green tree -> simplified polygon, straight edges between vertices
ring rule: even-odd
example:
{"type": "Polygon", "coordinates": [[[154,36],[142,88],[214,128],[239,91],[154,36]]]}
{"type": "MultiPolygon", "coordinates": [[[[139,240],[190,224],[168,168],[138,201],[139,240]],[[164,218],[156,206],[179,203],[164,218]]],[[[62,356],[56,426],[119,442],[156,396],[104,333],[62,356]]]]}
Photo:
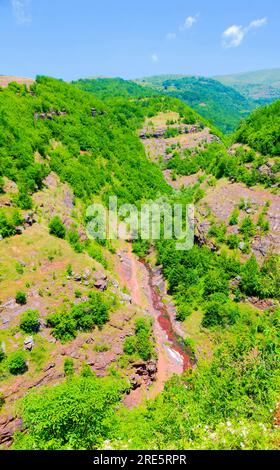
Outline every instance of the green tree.
{"type": "Polygon", "coordinates": [[[52,218],[49,224],[49,232],[50,234],[62,239],[64,239],[66,235],[66,229],[59,216],[54,216],[56,217],[52,218]]]}
{"type": "Polygon", "coordinates": [[[241,283],[241,287],[242,291],[248,295],[258,295],[260,288],[261,279],[260,278],[260,270],[255,256],[252,256],[245,264],[242,270],[241,283]]]}
{"type": "Polygon", "coordinates": [[[25,359],[24,355],[21,351],[17,351],[13,353],[8,357],[8,366],[9,372],[13,375],[19,375],[24,374],[27,370],[28,368],[25,359]]]}
{"type": "Polygon", "coordinates": [[[27,302],[27,297],[25,293],[21,291],[18,291],[16,294],[16,303],[20,305],[25,305],[27,302]]]}
{"type": "Polygon", "coordinates": [[[19,433],[15,438],[14,449],[53,450],[71,449],[78,450],[84,449],[91,450],[100,448],[103,442],[112,432],[116,418],[116,406],[120,401],[123,394],[127,389],[127,384],[121,380],[110,378],[98,379],[92,376],[76,377],[57,386],[41,388],[28,394],[21,402],[19,406],[19,411],[23,418],[24,425],[27,429],[27,433],[19,433]]]}
{"type": "Polygon", "coordinates": [[[40,328],[39,313],[37,310],[33,310],[29,309],[27,311],[22,314],[20,321],[20,327],[24,332],[29,334],[38,332],[40,328]]]}
{"type": "Polygon", "coordinates": [[[74,374],[74,362],[72,358],[66,358],[64,361],[64,372],[66,376],[73,376],[74,374]]]}

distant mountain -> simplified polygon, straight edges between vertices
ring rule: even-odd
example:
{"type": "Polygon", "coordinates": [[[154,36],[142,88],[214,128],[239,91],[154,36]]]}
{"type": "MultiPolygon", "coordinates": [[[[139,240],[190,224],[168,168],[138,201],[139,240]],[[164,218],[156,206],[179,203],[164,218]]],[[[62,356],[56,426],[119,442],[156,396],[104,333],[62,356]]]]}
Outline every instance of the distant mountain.
{"type": "Polygon", "coordinates": [[[233,88],[247,98],[259,101],[262,104],[268,103],[280,98],[280,69],[272,69],[270,70],[264,70],[252,72],[214,77],[218,81],[225,85],[233,88]]]}
{"type": "Polygon", "coordinates": [[[15,82],[22,85],[24,84],[28,86],[29,86],[34,83],[34,79],[21,77],[11,76],[0,75],[0,87],[7,87],[11,82],[15,82]]]}
{"type": "Polygon", "coordinates": [[[210,78],[191,76],[169,75],[158,76],[139,79],[136,82],[146,87],[151,87],[158,91],[180,99],[198,112],[207,119],[211,121],[224,132],[229,133],[235,130],[241,119],[249,115],[251,111],[255,108],[257,104],[251,100],[246,98],[233,88],[224,85],[218,81],[210,78]]]}

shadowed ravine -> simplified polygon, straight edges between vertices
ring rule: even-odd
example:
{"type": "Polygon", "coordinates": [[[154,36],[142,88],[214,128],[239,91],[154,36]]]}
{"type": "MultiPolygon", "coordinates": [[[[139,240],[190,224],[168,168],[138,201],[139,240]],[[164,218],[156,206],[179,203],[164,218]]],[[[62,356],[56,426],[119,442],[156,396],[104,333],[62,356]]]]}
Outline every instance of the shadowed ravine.
{"type": "Polygon", "coordinates": [[[145,267],[148,272],[149,278],[149,286],[151,293],[151,297],[153,305],[154,310],[158,313],[157,320],[161,328],[165,334],[169,345],[167,346],[169,350],[169,354],[173,355],[175,359],[179,357],[182,364],[182,372],[183,372],[192,366],[191,355],[190,351],[187,348],[183,339],[175,330],[174,325],[174,321],[171,317],[171,313],[170,313],[166,304],[162,300],[162,295],[159,288],[155,285],[154,278],[155,274],[152,268],[145,260],[141,260],[141,262],[145,267]]]}

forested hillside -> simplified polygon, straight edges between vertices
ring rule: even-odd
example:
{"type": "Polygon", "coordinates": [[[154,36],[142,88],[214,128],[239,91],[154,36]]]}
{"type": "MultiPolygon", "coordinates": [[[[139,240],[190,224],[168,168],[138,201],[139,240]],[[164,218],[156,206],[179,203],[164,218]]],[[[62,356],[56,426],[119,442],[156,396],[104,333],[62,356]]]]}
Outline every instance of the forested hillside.
{"type": "MultiPolygon", "coordinates": [[[[0,173],[18,183],[20,191],[19,197],[23,202],[28,198],[29,194],[42,187],[42,180],[51,169],[57,172],[63,181],[67,181],[73,186],[75,194],[80,197],[90,198],[94,194],[101,193],[104,199],[109,192],[113,192],[126,201],[140,200],[144,194],[152,197],[160,190],[164,190],[164,181],[157,169],[147,161],[142,147],[133,132],[140,124],[147,107],[152,112],[154,106],[157,107],[157,100],[137,107],[132,104],[124,106],[122,102],[116,104],[113,112],[92,95],[83,93],[71,86],[54,79],[39,77],[29,90],[14,83],[0,93],[0,100],[2,112],[1,124],[0,173]],[[43,160],[39,162],[34,156],[38,152],[43,160]],[[143,176],[139,185],[139,170],[143,176]]],[[[169,104],[162,103],[163,108],[169,104]]]]}
{"type": "Polygon", "coordinates": [[[108,98],[119,97],[130,98],[140,98],[153,96],[157,94],[157,92],[151,88],[144,89],[139,85],[132,81],[126,80],[119,78],[102,78],[92,79],[81,79],[77,81],[71,82],[79,89],[93,93],[97,97],[101,99],[108,98]]]}
{"type": "Polygon", "coordinates": [[[256,106],[252,101],[246,98],[232,88],[226,86],[215,80],[209,78],[199,77],[173,77],[164,76],[152,78],[136,80],[139,84],[148,85],[161,92],[180,99],[198,112],[207,119],[211,121],[224,132],[229,133],[233,131],[237,126],[242,118],[248,115],[252,109],[256,106]]]}
{"type": "Polygon", "coordinates": [[[250,145],[251,147],[265,155],[278,156],[280,155],[280,137],[279,133],[280,123],[280,100],[268,106],[264,107],[257,110],[241,125],[236,134],[237,141],[250,145]]]}

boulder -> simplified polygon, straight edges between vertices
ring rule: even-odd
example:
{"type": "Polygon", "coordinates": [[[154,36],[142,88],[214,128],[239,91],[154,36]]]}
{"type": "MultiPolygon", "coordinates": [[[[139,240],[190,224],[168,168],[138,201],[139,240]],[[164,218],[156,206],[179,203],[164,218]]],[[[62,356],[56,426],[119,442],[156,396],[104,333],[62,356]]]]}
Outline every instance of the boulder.
{"type": "Polygon", "coordinates": [[[24,350],[28,350],[30,351],[32,350],[34,345],[34,341],[32,336],[30,336],[26,338],[24,342],[24,350]]]}
{"type": "Polygon", "coordinates": [[[121,292],[120,295],[121,301],[122,303],[127,302],[131,304],[132,304],[132,297],[127,294],[121,292]]]}

